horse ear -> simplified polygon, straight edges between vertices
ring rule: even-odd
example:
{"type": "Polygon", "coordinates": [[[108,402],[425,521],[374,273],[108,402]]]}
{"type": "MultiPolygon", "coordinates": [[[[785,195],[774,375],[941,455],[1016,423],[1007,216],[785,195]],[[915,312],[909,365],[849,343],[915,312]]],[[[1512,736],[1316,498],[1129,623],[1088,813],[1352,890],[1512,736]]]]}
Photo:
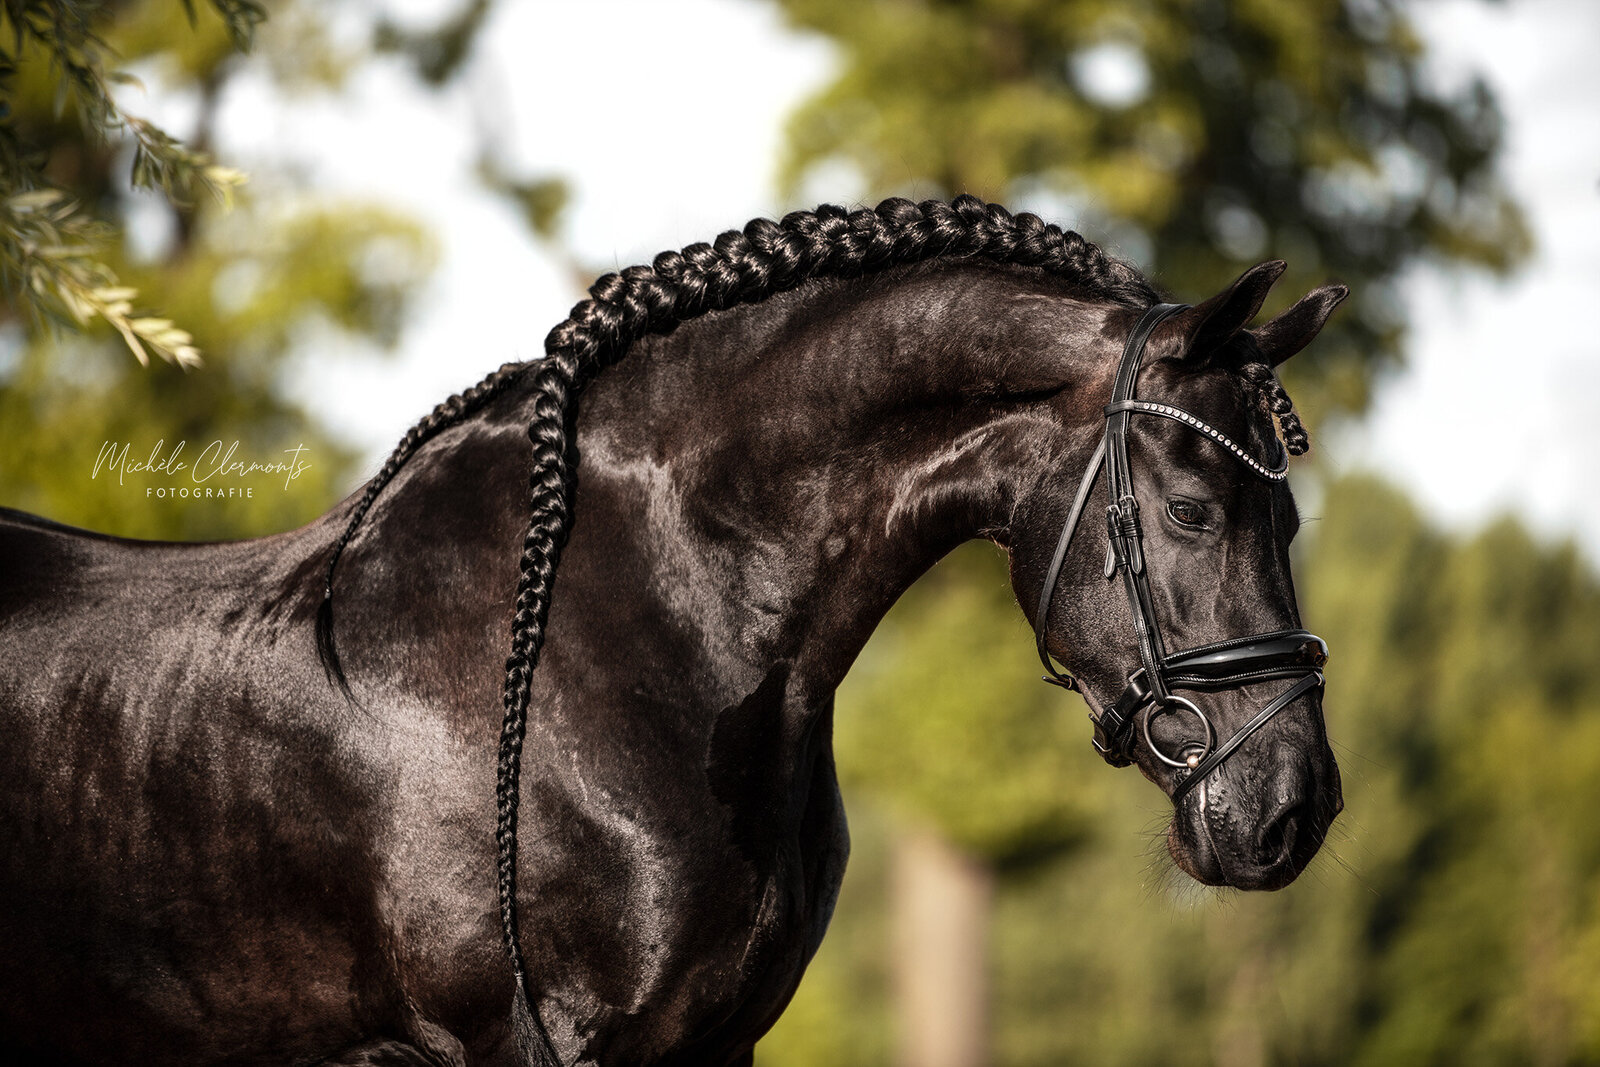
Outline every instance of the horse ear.
{"type": "Polygon", "coordinates": [[[1268,322],[1250,332],[1270,365],[1277,366],[1304,348],[1319,332],[1332,312],[1349,294],[1348,286],[1333,284],[1320,287],[1312,291],[1291,307],[1268,322]]]}
{"type": "Polygon", "coordinates": [[[1203,302],[1175,315],[1161,330],[1168,338],[1177,339],[1180,345],[1173,354],[1186,361],[1204,362],[1235,336],[1259,311],[1270,289],[1288,266],[1281,259],[1261,263],[1247,270],[1226,289],[1203,302]]]}

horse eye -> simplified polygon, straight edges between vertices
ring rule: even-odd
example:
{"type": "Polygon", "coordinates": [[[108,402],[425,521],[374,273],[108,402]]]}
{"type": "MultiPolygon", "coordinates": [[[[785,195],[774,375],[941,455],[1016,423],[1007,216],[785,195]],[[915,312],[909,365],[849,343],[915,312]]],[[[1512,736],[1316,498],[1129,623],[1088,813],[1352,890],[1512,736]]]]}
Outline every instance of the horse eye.
{"type": "Polygon", "coordinates": [[[1181,500],[1171,500],[1168,505],[1167,510],[1170,517],[1180,525],[1192,528],[1204,528],[1206,516],[1204,508],[1193,502],[1181,500]]]}

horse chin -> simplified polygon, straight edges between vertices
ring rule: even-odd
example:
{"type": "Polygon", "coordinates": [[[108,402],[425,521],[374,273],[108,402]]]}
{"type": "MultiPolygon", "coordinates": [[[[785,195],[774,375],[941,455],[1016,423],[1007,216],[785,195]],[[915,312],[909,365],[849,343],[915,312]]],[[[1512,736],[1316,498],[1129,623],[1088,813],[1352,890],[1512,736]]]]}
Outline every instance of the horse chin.
{"type": "Polygon", "coordinates": [[[1200,844],[1186,842],[1179,829],[1178,822],[1176,818],[1169,824],[1167,835],[1167,846],[1169,854],[1177,867],[1194,880],[1204,885],[1222,887],[1230,884],[1214,849],[1200,844]]]}

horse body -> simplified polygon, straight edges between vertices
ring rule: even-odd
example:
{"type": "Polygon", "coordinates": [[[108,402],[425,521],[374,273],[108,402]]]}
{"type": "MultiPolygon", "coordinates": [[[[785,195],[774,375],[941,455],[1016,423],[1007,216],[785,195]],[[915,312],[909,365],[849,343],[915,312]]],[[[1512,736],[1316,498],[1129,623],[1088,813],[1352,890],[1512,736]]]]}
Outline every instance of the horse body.
{"type": "MultiPolygon", "coordinates": [[[[529,702],[518,889],[530,1001],[562,1064],[743,1064],[786,1004],[828,926],[849,841],[831,754],[833,692],[879,619],[915,579],[958,543],[984,536],[1006,547],[1024,604],[1037,595],[1071,487],[1093,449],[1118,345],[1137,311],[1057,273],[971,261],[937,260],[850,281],[820,281],[635,342],[628,359],[590,385],[576,426],[577,502],[529,702]]],[[[75,532],[7,512],[0,523],[0,709],[8,728],[0,756],[0,939],[0,1045],[47,1063],[524,1063],[507,1012],[514,984],[500,951],[495,886],[495,727],[526,509],[531,390],[513,386],[424,443],[373,505],[334,579],[336,638],[349,695],[331,680],[313,639],[323,565],[355,507],[353,498],[301,531],[242,543],[184,546],[134,543],[75,532]]],[[[1218,609],[1176,579],[1156,589],[1160,605],[1192,644],[1293,613],[1280,518],[1288,492],[1237,485],[1224,461],[1156,426],[1137,440],[1185,457],[1162,486],[1197,494],[1228,470],[1211,506],[1239,521],[1238,550],[1190,545],[1217,570],[1213,601],[1231,578],[1272,587],[1218,609]]],[[[1092,701],[1119,685],[1134,643],[1110,634],[1127,609],[1105,594],[1097,549],[1081,544],[1062,573],[1080,609],[1052,614],[1051,645],[1074,649],[1092,701]]],[[[1166,390],[1186,390],[1243,442],[1267,435],[1229,371],[1171,365],[1149,372],[1166,390]]],[[[1277,790],[1328,789],[1319,717],[1284,716],[1261,736],[1299,761],[1277,790]]],[[[1226,767],[1203,803],[1217,820],[1210,848],[1252,831],[1244,808],[1261,776],[1226,767]]],[[[1152,533],[1151,566],[1186,580],[1183,539],[1152,533]]],[[[1222,859],[1173,846],[1185,868],[1219,881],[1222,859]]],[[[1175,776],[1141,756],[1142,771],[1170,791],[1175,776]]],[[[1224,701],[1219,726],[1248,713],[1224,701]]]]}
{"type": "MultiPolygon", "coordinates": [[[[7,811],[0,886],[14,951],[0,970],[5,1028],[43,1053],[93,1063],[137,1055],[152,1062],[314,1062],[382,1036],[438,1056],[493,1063],[511,1054],[503,1018],[509,982],[495,944],[491,806],[494,709],[521,510],[522,399],[508,394],[471,422],[439,436],[383,497],[340,571],[338,633],[354,703],[328,682],[310,640],[319,566],[349,504],[294,534],[220,545],[157,545],[86,535],[14,515],[0,525],[1,706],[11,727],[0,765],[7,811]]],[[[830,750],[832,692],[874,625],[905,587],[955,544],[1003,525],[1011,485],[1035,470],[1006,390],[1036,388],[994,325],[993,302],[1047,295],[1019,291],[1015,271],[971,267],[917,272],[842,296],[831,288],[704,320],[643,344],[627,367],[596,382],[580,425],[581,499],[535,690],[525,792],[524,939],[556,1043],[570,1062],[738,1062],[785,1005],[827,927],[849,846],[830,750]],[[998,365],[971,360],[976,329],[998,365]]]]}

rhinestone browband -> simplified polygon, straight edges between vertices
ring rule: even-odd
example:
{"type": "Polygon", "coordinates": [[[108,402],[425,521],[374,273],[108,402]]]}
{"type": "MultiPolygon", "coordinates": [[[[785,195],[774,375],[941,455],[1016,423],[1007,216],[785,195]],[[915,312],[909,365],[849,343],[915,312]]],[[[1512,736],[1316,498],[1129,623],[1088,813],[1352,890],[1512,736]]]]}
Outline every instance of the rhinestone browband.
{"type": "Polygon", "coordinates": [[[1109,405],[1105,409],[1107,416],[1120,411],[1134,411],[1161,416],[1187,425],[1227,448],[1241,461],[1262,477],[1274,481],[1282,481],[1287,477],[1288,461],[1287,451],[1280,447],[1280,463],[1275,467],[1269,467],[1261,463],[1224,433],[1185,411],[1168,405],[1136,400],[1129,400],[1109,405]]]}

